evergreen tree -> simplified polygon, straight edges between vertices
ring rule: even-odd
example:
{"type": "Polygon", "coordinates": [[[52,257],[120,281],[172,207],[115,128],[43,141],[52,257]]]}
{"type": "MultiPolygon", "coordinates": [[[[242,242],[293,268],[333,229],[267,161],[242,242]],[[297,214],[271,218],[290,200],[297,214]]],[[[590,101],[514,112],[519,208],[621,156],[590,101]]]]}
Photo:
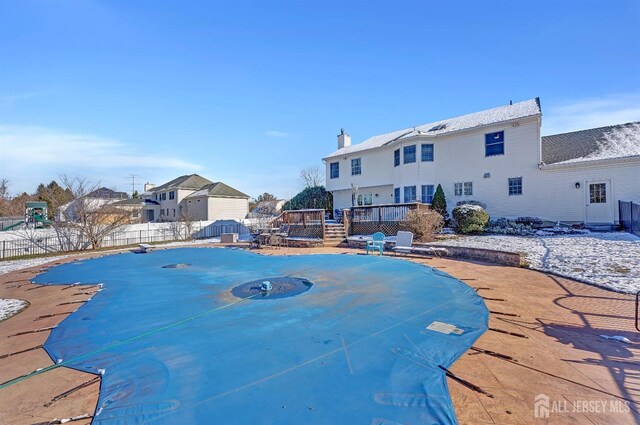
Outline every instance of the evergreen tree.
{"type": "Polygon", "coordinates": [[[431,203],[434,210],[441,214],[446,220],[448,217],[447,209],[447,205],[444,192],[440,184],[438,184],[431,203]]]}
{"type": "Polygon", "coordinates": [[[326,191],[325,186],[318,186],[314,187],[310,187],[306,188],[284,204],[283,209],[286,210],[311,209],[324,209],[327,211],[332,211],[333,205],[331,193],[326,191]]]}

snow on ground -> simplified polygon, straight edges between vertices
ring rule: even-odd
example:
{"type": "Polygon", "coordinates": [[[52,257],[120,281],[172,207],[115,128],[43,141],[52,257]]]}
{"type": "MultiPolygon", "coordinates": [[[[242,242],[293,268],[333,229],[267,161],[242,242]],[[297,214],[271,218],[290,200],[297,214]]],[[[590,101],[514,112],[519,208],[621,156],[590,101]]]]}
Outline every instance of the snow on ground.
{"type": "Polygon", "coordinates": [[[442,242],[438,244],[457,246],[463,246],[524,253],[527,261],[532,269],[551,272],[620,292],[633,293],[640,291],[640,238],[628,233],[620,232],[592,233],[580,235],[545,236],[529,237],[498,235],[464,236],[442,242]]]}
{"type": "Polygon", "coordinates": [[[15,299],[0,299],[0,321],[7,319],[12,316],[16,314],[28,305],[26,301],[15,299]]]}
{"type": "Polygon", "coordinates": [[[70,255],[59,255],[61,256],[46,257],[14,260],[0,261],[0,275],[4,274],[18,270],[29,268],[42,265],[47,263],[61,260],[72,256],[70,255]]]}
{"type": "MultiPolygon", "coordinates": [[[[48,263],[57,261],[74,256],[72,255],[62,255],[58,256],[35,258],[0,261],[0,275],[19,270],[42,265],[48,263]]],[[[206,239],[199,239],[191,241],[175,242],[156,244],[151,245],[154,247],[174,247],[189,246],[213,243],[220,243],[220,238],[208,238],[206,239]]],[[[114,251],[118,251],[120,249],[114,249],[114,251]]],[[[91,251],[86,251],[86,253],[91,253],[91,251]]],[[[123,249],[131,249],[129,248],[120,248],[123,249]]]]}

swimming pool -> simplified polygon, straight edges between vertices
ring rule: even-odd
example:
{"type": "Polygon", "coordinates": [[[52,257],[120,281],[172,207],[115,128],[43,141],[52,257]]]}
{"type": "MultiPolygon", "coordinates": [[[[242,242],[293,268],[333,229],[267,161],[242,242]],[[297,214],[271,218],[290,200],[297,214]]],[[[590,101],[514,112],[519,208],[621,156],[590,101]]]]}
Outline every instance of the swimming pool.
{"type": "Polygon", "coordinates": [[[53,330],[44,347],[56,363],[103,376],[94,424],[138,423],[228,423],[355,424],[456,423],[444,372],[439,366],[448,367],[487,329],[488,312],[481,298],[464,283],[437,270],[406,261],[384,257],[357,255],[320,255],[264,256],[241,250],[216,248],[179,248],[140,254],[127,253],[60,265],[36,277],[36,284],[103,283],[103,289],[53,330]],[[259,283],[268,281],[278,285],[279,296],[261,291],[259,283]],[[300,281],[281,280],[294,277],[300,281]]]}

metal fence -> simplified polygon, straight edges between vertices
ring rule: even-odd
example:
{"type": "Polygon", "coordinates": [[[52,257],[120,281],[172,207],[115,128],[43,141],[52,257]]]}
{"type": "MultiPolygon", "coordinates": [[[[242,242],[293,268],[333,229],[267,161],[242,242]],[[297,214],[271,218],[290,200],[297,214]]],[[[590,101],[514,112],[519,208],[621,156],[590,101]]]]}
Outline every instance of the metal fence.
{"type": "MultiPolygon", "coordinates": [[[[158,228],[146,230],[116,232],[105,237],[100,244],[100,248],[112,248],[145,243],[151,243],[181,241],[192,239],[201,239],[217,237],[225,233],[237,233],[241,235],[246,235],[250,231],[243,224],[229,220],[220,224],[216,223],[204,225],[195,222],[190,231],[185,225],[158,229],[158,228]]],[[[91,242],[85,238],[74,238],[70,241],[54,236],[38,237],[36,233],[31,233],[20,239],[6,240],[0,241],[0,259],[14,259],[29,256],[85,250],[91,250],[91,242]]]]}
{"type": "Polygon", "coordinates": [[[619,219],[620,223],[625,231],[632,233],[636,235],[640,236],[640,205],[632,201],[619,201],[619,219]]]}

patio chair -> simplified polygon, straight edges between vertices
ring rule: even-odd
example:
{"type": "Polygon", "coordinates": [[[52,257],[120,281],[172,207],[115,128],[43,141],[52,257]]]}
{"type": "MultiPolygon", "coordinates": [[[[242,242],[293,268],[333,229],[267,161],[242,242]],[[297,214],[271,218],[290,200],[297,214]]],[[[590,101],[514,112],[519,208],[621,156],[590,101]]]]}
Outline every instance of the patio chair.
{"type": "Polygon", "coordinates": [[[393,249],[396,254],[399,252],[407,254],[411,252],[412,248],[413,236],[413,232],[402,231],[398,231],[396,239],[396,244],[393,249]]]}
{"type": "Polygon", "coordinates": [[[412,252],[420,254],[432,254],[436,256],[444,255],[448,255],[448,252],[446,248],[425,246],[415,247],[412,246],[413,238],[413,233],[405,231],[398,231],[396,239],[396,245],[393,249],[396,254],[399,252],[406,254],[408,254],[412,252]]]}
{"type": "Polygon", "coordinates": [[[385,242],[384,243],[385,235],[381,232],[377,232],[372,235],[372,240],[366,242],[366,254],[368,255],[369,251],[378,251],[379,255],[383,255],[384,246],[385,242]]]}

